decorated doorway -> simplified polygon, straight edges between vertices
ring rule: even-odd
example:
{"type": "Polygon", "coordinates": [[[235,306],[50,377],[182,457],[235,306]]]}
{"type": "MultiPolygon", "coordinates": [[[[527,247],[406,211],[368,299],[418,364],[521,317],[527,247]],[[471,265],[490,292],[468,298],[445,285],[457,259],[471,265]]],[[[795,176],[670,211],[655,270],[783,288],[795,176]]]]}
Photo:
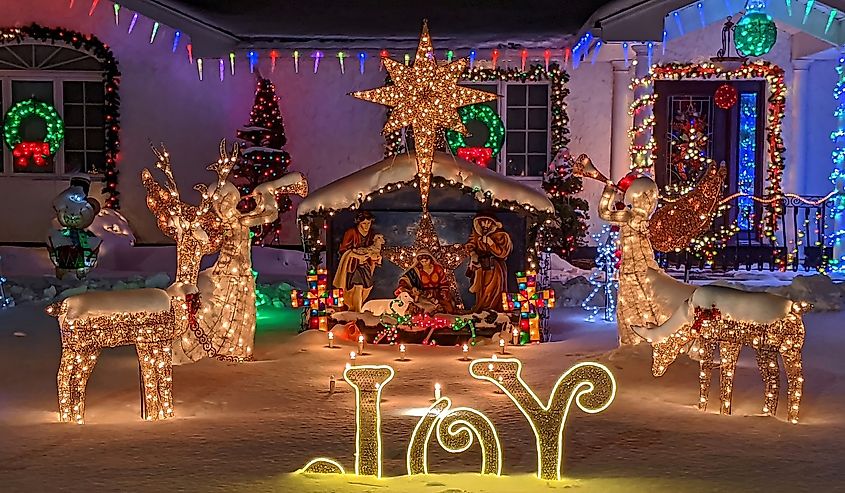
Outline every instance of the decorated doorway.
{"type": "MultiPolygon", "coordinates": [[[[658,103],[654,107],[657,154],[654,166],[655,177],[665,197],[672,198],[683,194],[696,184],[707,166],[708,160],[718,163],[724,161],[727,167],[726,194],[731,195],[739,193],[756,196],[763,196],[764,170],[765,123],[764,118],[765,84],[763,80],[726,81],[681,81],[659,80],[653,84],[658,103]]],[[[762,216],[762,206],[748,197],[739,197],[733,206],[717,219],[715,227],[732,227],[737,232],[734,241],[746,243],[757,241],[760,236],[759,220],[762,216]]]]}

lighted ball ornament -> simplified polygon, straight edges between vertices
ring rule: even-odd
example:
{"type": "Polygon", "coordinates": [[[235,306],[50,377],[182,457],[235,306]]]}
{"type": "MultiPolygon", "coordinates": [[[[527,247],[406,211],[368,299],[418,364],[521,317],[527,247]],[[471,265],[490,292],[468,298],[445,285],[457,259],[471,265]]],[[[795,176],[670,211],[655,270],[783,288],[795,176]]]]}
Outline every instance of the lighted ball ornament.
{"type": "Polygon", "coordinates": [[[487,138],[483,146],[479,147],[468,147],[465,136],[452,130],[447,130],[446,139],[453,153],[464,159],[474,162],[482,166],[487,166],[491,159],[500,153],[504,140],[505,129],[501,119],[494,109],[484,103],[459,108],[458,112],[464,125],[471,121],[478,121],[486,126],[488,131],[487,138]]]}
{"type": "Polygon", "coordinates": [[[732,108],[738,101],[738,91],[733,85],[725,83],[718,87],[714,94],[714,101],[717,107],[726,110],[732,108]]]}
{"type": "Polygon", "coordinates": [[[33,99],[29,99],[17,103],[11,107],[4,117],[4,136],[7,146],[12,150],[16,166],[21,167],[27,167],[31,161],[37,166],[43,167],[47,165],[46,157],[54,155],[58,150],[64,137],[64,126],[61,118],[53,106],[33,99]],[[30,117],[36,117],[42,119],[46,126],[46,135],[42,142],[23,142],[20,132],[23,121],[30,117]]]}
{"type": "Polygon", "coordinates": [[[771,16],[762,11],[766,4],[761,0],[749,0],[746,6],[747,11],[734,28],[734,39],[737,52],[745,56],[763,56],[771,50],[777,39],[777,28],[771,16]]]}

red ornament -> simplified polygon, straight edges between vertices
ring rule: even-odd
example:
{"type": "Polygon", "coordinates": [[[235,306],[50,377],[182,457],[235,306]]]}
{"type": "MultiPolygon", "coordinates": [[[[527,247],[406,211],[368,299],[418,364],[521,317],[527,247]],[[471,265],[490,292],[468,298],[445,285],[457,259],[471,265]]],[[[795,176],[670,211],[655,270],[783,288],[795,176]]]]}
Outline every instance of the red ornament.
{"type": "Polygon", "coordinates": [[[27,167],[31,161],[37,166],[42,167],[47,165],[47,157],[51,155],[48,142],[19,142],[13,150],[13,156],[18,167],[27,167]]]}
{"type": "Polygon", "coordinates": [[[487,167],[492,158],[492,148],[484,147],[462,147],[457,150],[458,157],[473,162],[478,165],[483,167],[487,167]]]}
{"type": "Polygon", "coordinates": [[[714,101],[717,107],[727,110],[733,107],[738,102],[738,91],[733,85],[726,83],[718,87],[714,95],[714,101]]]}

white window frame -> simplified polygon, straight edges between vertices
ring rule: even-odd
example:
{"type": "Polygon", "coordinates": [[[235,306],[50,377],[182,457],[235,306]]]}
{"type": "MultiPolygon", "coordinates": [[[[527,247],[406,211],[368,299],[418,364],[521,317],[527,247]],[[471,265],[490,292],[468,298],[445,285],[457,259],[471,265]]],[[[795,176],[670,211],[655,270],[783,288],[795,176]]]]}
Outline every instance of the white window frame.
{"type": "MultiPolygon", "coordinates": [[[[53,104],[60,117],[64,120],[63,82],[69,81],[76,82],[103,82],[102,72],[85,71],[40,70],[13,69],[11,70],[0,70],[0,88],[2,88],[2,106],[0,110],[4,116],[12,105],[12,81],[53,81],[53,104]]],[[[64,155],[65,148],[63,140],[54,158],[54,171],[50,173],[37,173],[15,172],[12,153],[3,140],[2,144],[4,159],[2,172],[0,176],[17,178],[54,180],[58,178],[65,179],[80,172],[66,173],[64,155]]],[[[84,172],[94,178],[99,177],[99,174],[84,172]]]]}
{"type": "MultiPolygon", "coordinates": [[[[496,172],[511,179],[532,183],[541,183],[544,175],[530,176],[507,175],[507,133],[508,129],[507,116],[507,87],[511,85],[532,86],[541,85],[548,86],[546,108],[547,112],[546,141],[546,149],[547,165],[551,160],[551,130],[552,118],[551,97],[552,89],[550,81],[533,81],[528,82],[496,80],[498,81],[462,81],[463,84],[479,87],[494,87],[496,92],[500,96],[496,102],[496,111],[502,120],[505,130],[505,139],[500,152],[496,157],[496,172]]],[[[532,109],[537,106],[525,106],[532,109]]],[[[527,113],[526,115],[526,128],[527,126],[527,113]]],[[[526,157],[528,152],[526,147],[526,157]]]]}

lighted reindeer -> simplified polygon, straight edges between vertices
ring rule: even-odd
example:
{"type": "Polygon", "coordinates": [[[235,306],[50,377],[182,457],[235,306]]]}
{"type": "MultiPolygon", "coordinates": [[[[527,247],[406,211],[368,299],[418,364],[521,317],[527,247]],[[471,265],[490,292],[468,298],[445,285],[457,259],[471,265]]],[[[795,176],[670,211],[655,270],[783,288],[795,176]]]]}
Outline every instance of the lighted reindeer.
{"type": "Polygon", "coordinates": [[[695,352],[700,362],[700,388],[699,409],[706,410],[713,368],[720,367],[720,414],[731,414],[732,392],[737,360],[743,346],[751,346],[756,352],[757,361],[765,386],[765,401],[762,412],[773,416],[778,408],[779,376],[778,353],[782,357],[787,374],[789,407],[787,417],[790,422],[797,423],[803,388],[802,349],[805,337],[802,314],[812,307],[807,303],[792,301],[786,298],[763,292],[750,292],[723,286],[702,286],[696,288],[689,299],[683,303],[665,323],[649,330],[638,328],[635,332],[653,344],[653,375],[659,378],[679,355],[689,350],[695,352]],[[721,363],[713,364],[713,356],[718,346],[721,363]]]}
{"type": "MultiPolygon", "coordinates": [[[[212,197],[207,194],[204,186],[197,187],[203,194],[203,200],[199,208],[182,203],[173,175],[167,151],[152,148],[158,159],[156,166],[164,172],[167,182],[164,189],[156,183],[147,169],[142,172],[142,179],[150,194],[148,204],[157,216],[163,229],[177,241],[177,271],[175,283],[166,289],[142,289],[108,292],[90,292],[69,297],[48,307],[47,312],[59,319],[62,345],[62,355],[57,378],[60,421],[83,423],[87,381],[103,348],[130,345],[136,345],[142,377],[142,417],[146,420],[164,419],[173,416],[172,377],[172,345],[177,336],[187,330],[199,307],[196,284],[199,261],[204,253],[211,251],[221,243],[221,221],[212,210],[212,197]]],[[[218,188],[222,185],[237,156],[237,147],[229,156],[225,151],[225,142],[221,147],[221,159],[209,168],[218,170],[218,188]]]]}

